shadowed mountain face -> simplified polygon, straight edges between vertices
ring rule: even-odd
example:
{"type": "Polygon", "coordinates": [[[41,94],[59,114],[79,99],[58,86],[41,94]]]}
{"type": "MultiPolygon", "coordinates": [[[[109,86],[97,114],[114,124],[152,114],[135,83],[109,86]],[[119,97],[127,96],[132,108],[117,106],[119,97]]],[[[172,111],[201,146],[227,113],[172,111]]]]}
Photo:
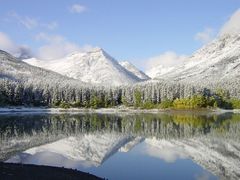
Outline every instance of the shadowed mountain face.
{"type": "MultiPolygon", "coordinates": [[[[40,84],[56,84],[56,82],[77,84],[81,84],[80,82],[72,79],[51,71],[32,66],[20,60],[19,60],[8,53],[0,50],[0,80],[4,78],[5,79],[7,79],[11,81],[15,81],[19,82],[24,83],[26,82],[35,84],[36,86],[40,84]]],[[[87,85],[84,83],[82,83],[82,85],[87,85]]]]}
{"type": "Polygon", "coordinates": [[[228,113],[219,115],[211,114],[192,114],[160,114],[130,115],[126,114],[116,115],[87,114],[83,115],[40,115],[24,116],[4,115],[0,117],[1,122],[0,129],[1,135],[0,154],[1,159],[9,162],[41,164],[77,168],[85,168],[100,167],[108,161],[110,157],[115,157],[119,153],[130,153],[136,149],[140,149],[143,154],[169,163],[173,163],[179,159],[190,159],[197,164],[222,179],[240,179],[240,143],[239,139],[240,131],[240,115],[228,113]]]}

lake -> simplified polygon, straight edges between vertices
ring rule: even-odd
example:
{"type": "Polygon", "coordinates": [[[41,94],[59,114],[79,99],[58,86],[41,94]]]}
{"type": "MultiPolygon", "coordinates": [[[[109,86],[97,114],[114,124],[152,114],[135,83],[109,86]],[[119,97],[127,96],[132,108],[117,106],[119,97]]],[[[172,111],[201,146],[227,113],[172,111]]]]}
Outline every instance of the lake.
{"type": "Polygon", "coordinates": [[[198,180],[231,179],[240,179],[240,114],[229,113],[183,112],[178,111],[154,114],[142,113],[124,113],[110,114],[88,113],[72,114],[68,113],[56,114],[30,114],[26,113],[4,114],[0,114],[0,161],[28,164],[46,165],[76,169],[112,180],[122,180],[171,179],[194,179],[198,180]]]}

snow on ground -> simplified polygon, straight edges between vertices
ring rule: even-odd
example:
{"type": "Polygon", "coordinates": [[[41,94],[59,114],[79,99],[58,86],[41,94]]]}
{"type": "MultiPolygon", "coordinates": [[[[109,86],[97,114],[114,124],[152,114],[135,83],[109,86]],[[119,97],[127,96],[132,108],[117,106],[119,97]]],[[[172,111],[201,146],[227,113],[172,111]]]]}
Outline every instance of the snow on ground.
{"type": "MultiPolygon", "coordinates": [[[[61,108],[57,108],[37,107],[4,107],[0,108],[0,114],[4,114],[21,113],[27,114],[34,113],[32,114],[45,113],[49,114],[68,113],[77,113],[75,114],[82,113],[99,113],[106,114],[125,113],[162,113],[171,112],[171,110],[161,109],[137,109],[130,107],[118,106],[120,107],[108,108],[101,108],[97,109],[85,108],[71,108],[67,109],[61,108]]],[[[208,113],[221,114],[229,112],[236,113],[240,113],[240,109],[227,110],[223,109],[206,109],[205,113],[206,112],[208,113]]],[[[180,110],[177,110],[178,112],[182,110],[180,110]]],[[[183,111],[187,111],[185,110],[183,110],[183,111]]],[[[191,110],[188,111],[191,112],[191,110]]]]}
{"type": "Polygon", "coordinates": [[[59,108],[49,108],[41,107],[37,108],[33,107],[10,107],[8,108],[0,108],[0,114],[19,113],[47,113],[51,114],[58,113],[102,113],[106,114],[123,113],[154,113],[163,112],[163,110],[157,109],[146,110],[142,109],[127,108],[123,107],[109,108],[101,108],[97,109],[85,108],[71,108],[67,109],[59,108]]]}

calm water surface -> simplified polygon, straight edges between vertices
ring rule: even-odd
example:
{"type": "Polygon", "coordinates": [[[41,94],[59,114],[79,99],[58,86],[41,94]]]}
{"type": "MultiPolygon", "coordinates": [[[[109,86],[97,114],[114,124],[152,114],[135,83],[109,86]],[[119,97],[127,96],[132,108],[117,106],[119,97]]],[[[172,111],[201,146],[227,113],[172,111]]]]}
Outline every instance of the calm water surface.
{"type": "Polygon", "coordinates": [[[240,114],[227,113],[218,115],[210,113],[185,113],[176,112],[172,113],[152,114],[57,114],[0,114],[0,160],[9,162],[57,166],[76,169],[94,174],[98,176],[108,178],[109,180],[156,179],[194,179],[198,180],[217,179],[240,179],[240,114]]]}

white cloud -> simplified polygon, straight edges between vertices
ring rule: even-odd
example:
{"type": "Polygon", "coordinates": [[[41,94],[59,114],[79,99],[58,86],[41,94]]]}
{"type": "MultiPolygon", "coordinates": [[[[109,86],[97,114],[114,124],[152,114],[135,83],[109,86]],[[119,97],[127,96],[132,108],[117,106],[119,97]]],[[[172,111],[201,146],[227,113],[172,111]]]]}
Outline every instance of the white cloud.
{"type": "Polygon", "coordinates": [[[181,147],[176,146],[170,142],[169,142],[165,140],[161,140],[151,139],[152,140],[147,139],[145,142],[148,144],[142,149],[142,153],[143,153],[152,157],[154,157],[166,161],[164,162],[172,163],[179,159],[185,159],[188,157],[186,151],[181,147]]]}
{"type": "Polygon", "coordinates": [[[35,18],[27,16],[22,16],[18,14],[15,12],[12,12],[8,13],[8,16],[15,19],[18,23],[22,25],[26,28],[30,30],[37,28],[43,28],[51,30],[56,29],[58,26],[57,22],[55,21],[47,23],[41,22],[35,18]]]}
{"type": "Polygon", "coordinates": [[[69,9],[71,13],[81,13],[87,10],[88,9],[84,6],[79,4],[73,4],[69,9]]]}
{"type": "Polygon", "coordinates": [[[178,55],[174,52],[172,51],[168,51],[158,56],[154,57],[151,58],[146,61],[147,68],[152,68],[157,66],[170,67],[178,65],[184,62],[187,58],[187,56],[185,55],[178,55]]]}
{"type": "Polygon", "coordinates": [[[211,28],[205,28],[204,31],[200,32],[198,32],[195,36],[195,40],[202,42],[204,44],[210,42],[215,36],[214,30],[211,28]]]}
{"type": "Polygon", "coordinates": [[[8,35],[2,32],[0,32],[0,49],[8,52],[12,52],[11,53],[16,51],[17,49],[17,47],[8,36],[8,35]]]}
{"type": "Polygon", "coordinates": [[[18,45],[12,41],[10,37],[6,34],[2,32],[0,32],[0,49],[5,51],[17,57],[27,57],[31,56],[32,53],[29,47],[25,45],[18,45]]]}
{"type": "Polygon", "coordinates": [[[150,146],[146,148],[146,154],[148,154],[150,156],[164,160],[165,162],[172,163],[179,159],[185,159],[187,157],[184,153],[182,149],[175,149],[171,148],[173,149],[167,148],[159,149],[158,147],[150,146]]]}
{"type": "Polygon", "coordinates": [[[174,52],[172,51],[168,51],[158,56],[150,58],[145,62],[146,64],[146,71],[145,71],[148,76],[152,78],[155,78],[164,74],[172,70],[174,67],[184,63],[184,62],[188,60],[187,56],[185,55],[178,55],[174,52]]]}
{"type": "Polygon", "coordinates": [[[94,47],[90,45],[80,46],[74,43],[70,42],[65,38],[63,36],[57,35],[50,35],[45,33],[41,33],[37,34],[35,38],[37,41],[41,41],[43,45],[38,48],[33,52],[28,46],[24,45],[19,45],[13,42],[10,37],[6,34],[2,32],[0,32],[0,50],[3,50],[17,57],[21,57],[21,58],[25,59],[29,58],[33,56],[43,60],[49,60],[61,58],[75,51],[88,51],[94,48],[94,47]]]}
{"type": "Polygon", "coordinates": [[[41,41],[42,41],[46,44],[38,48],[36,56],[40,59],[47,60],[57,59],[62,58],[68,54],[73,52],[76,51],[84,51],[88,50],[92,48],[92,46],[88,45],[81,47],[78,45],[69,41],[63,37],[59,35],[49,35],[45,33],[40,33],[36,36],[36,40],[41,41]]]}
{"type": "Polygon", "coordinates": [[[219,36],[226,34],[231,34],[240,33],[240,9],[238,9],[238,10],[233,13],[233,14],[223,26],[221,29],[219,34],[221,35],[219,36]]]}

